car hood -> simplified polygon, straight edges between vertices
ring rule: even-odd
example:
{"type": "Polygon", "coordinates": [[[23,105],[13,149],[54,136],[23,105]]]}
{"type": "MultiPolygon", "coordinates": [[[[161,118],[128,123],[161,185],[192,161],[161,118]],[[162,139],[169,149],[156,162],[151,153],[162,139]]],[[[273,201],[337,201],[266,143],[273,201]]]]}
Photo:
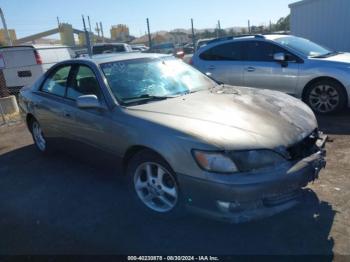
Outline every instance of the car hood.
{"type": "Polygon", "coordinates": [[[255,89],[242,87],[219,86],[213,89],[201,91],[180,97],[157,102],[128,107],[129,114],[178,130],[192,137],[223,149],[247,149],[287,147],[300,141],[314,131],[317,127],[317,121],[311,109],[301,101],[290,96],[276,91],[255,89]]]}
{"type": "Polygon", "coordinates": [[[350,53],[339,53],[339,54],[325,58],[315,58],[318,60],[330,62],[347,63],[349,63],[350,65],[350,53]]]}

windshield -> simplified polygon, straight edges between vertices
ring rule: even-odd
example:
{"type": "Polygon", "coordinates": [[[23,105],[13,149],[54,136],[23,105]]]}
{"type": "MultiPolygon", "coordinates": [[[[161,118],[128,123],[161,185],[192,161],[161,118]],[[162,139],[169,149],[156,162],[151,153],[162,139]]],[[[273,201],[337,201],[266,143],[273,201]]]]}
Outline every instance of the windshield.
{"type": "Polygon", "coordinates": [[[276,39],[275,41],[285,46],[295,50],[298,51],[306,56],[316,57],[317,56],[324,56],[333,53],[333,51],[324,47],[321,46],[309,40],[302,38],[297,37],[293,37],[287,36],[289,37],[284,37],[276,39]]]}
{"type": "Polygon", "coordinates": [[[198,91],[213,87],[215,83],[200,72],[179,60],[170,57],[159,59],[138,59],[134,60],[113,62],[102,64],[101,68],[107,80],[112,92],[118,101],[126,105],[130,100],[138,98],[161,97],[167,98],[198,91]]]}

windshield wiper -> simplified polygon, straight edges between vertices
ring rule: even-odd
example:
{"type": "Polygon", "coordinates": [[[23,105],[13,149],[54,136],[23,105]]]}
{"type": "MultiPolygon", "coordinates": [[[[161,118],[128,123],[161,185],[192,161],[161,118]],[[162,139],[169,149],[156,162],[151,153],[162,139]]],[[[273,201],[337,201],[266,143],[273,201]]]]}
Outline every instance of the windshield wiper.
{"type": "Polygon", "coordinates": [[[311,57],[313,58],[325,58],[330,57],[341,53],[339,52],[330,52],[325,54],[314,56],[311,57]]]}
{"type": "Polygon", "coordinates": [[[132,97],[125,98],[123,99],[123,103],[127,104],[134,103],[142,102],[157,101],[165,100],[169,98],[173,98],[175,96],[158,96],[147,94],[143,94],[143,95],[132,97]]]}

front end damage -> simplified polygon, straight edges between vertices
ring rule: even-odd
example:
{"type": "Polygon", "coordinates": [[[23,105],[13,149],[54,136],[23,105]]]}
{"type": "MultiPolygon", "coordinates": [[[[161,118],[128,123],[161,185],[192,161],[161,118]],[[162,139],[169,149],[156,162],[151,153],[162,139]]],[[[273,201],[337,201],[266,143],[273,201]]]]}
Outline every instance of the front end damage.
{"type": "Polygon", "coordinates": [[[189,210],[218,220],[235,223],[240,223],[271,216],[288,209],[299,203],[302,195],[303,188],[318,178],[321,170],[326,167],[326,162],[325,158],[326,154],[325,145],[328,137],[317,130],[309,136],[300,142],[288,148],[285,151],[286,164],[278,168],[256,172],[232,175],[229,180],[224,181],[214,179],[220,175],[216,174],[208,174],[212,181],[206,181],[200,180],[184,175],[179,175],[180,182],[190,191],[186,190],[185,197],[190,200],[187,204],[189,210]]]}

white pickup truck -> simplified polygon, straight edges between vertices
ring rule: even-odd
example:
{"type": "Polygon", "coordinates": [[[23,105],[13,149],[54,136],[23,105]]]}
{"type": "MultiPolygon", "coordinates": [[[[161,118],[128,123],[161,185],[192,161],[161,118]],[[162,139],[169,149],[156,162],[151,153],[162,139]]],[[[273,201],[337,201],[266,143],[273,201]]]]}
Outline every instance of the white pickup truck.
{"type": "Polygon", "coordinates": [[[24,46],[18,46],[0,47],[0,70],[2,70],[6,86],[7,86],[11,93],[17,93],[20,88],[24,86],[33,84],[35,80],[50,68],[50,67],[58,62],[65,60],[70,59],[74,56],[74,52],[67,46],[54,46],[32,45],[28,45],[24,46]]]}

